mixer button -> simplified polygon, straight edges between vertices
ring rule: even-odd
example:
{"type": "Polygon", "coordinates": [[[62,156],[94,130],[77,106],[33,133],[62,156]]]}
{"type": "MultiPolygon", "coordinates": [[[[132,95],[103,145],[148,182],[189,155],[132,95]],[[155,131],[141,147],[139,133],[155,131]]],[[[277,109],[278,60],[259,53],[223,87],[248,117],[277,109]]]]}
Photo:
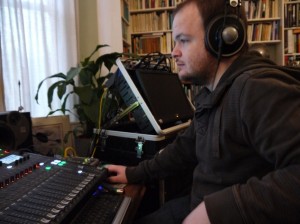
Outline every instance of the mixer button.
{"type": "Polygon", "coordinates": [[[41,223],[47,223],[45,224],[50,223],[51,220],[45,219],[47,218],[43,218],[39,221],[41,221],[41,223]]]}
{"type": "Polygon", "coordinates": [[[79,191],[79,192],[83,190],[83,187],[76,186],[78,187],[74,188],[79,191]]]}
{"type": "Polygon", "coordinates": [[[81,190],[77,190],[73,189],[72,192],[73,193],[77,195],[80,191],[81,190]]]}
{"type": "Polygon", "coordinates": [[[68,197],[68,196],[64,198],[65,200],[69,201],[73,200],[73,197],[68,197]]]}
{"type": "Polygon", "coordinates": [[[51,219],[53,219],[57,216],[51,213],[48,213],[46,216],[51,219]]]}
{"type": "Polygon", "coordinates": [[[63,200],[59,202],[62,203],[64,205],[68,205],[70,203],[67,201],[63,200]]]}
{"type": "Polygon", "coordinates": [[[56,214],[60,212],[62,210],[55,209],[57,208],[53,208],[52,207],[51,212],[56,214]]]}
{"type": "Polygon", "coordinates": [[[77,186],[84,188],[86,185],[87,184],[82,183],[77,186]]]}
{"type": "Polygon", "coordinates": [[[71,197],[74,197],[78,194],[72,193],[67,194],[71,197]]]}
{"type": "Polygon", "coordinates": [[[60,209],[64,209],[65,207],[65,205],[59,204],[57,204],[56,207],[60,209]]]}

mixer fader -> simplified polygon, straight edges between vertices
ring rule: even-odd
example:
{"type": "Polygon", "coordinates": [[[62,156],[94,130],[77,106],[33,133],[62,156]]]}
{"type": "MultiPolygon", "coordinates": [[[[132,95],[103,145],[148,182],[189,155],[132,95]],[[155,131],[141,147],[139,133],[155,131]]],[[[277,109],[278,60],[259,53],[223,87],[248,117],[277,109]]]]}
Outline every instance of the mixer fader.
{"type": "Polygon", "coordinates": [[[87,201],[89,196],[97,189],[98,185],[105,180],[107,174],[105,169],[100,167],[84,165],[74,163],[64,160],[60,160],[38,154],[28,153],[20,155],[3,150],[0,150],[0,223],[66,223],[77,213],[81,205],[87,201]]]}

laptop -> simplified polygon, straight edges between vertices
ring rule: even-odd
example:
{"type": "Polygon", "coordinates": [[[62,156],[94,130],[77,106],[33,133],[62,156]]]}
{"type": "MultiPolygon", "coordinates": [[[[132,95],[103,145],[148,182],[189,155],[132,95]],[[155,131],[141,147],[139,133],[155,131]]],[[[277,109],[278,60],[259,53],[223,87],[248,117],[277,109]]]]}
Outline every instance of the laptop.
{"type": "Polygon", "coordinates": [[[132,113],[139,128],[142,133],[148,134],[167,135],[176,132],[189,126],[194,114],[194,107],[186,95],[183,86],[178,77],[178,75],[170,72],[157,70],[133,69],[127,69],[119,57],[116,62],[118,68],[116,74],[119,92],[125,103],[129,107],[134,104],[138,106],[133,109],[132,113]]]}

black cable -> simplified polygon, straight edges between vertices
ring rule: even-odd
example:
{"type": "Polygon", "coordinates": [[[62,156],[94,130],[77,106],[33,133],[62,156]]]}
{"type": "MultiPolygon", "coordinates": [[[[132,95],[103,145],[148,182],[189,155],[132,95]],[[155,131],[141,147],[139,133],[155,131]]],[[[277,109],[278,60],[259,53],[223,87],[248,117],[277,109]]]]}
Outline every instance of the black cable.
{"type": "Polygon", "coordinates": [[[222,55],[222,50],[223,44],[222,33],[226,25],[227,10],[228,4],[226,0],[225,2],[225,7],[223,23],[222,27],[220,31],[221,32],[218,32],[219,43],[218,47],[217,62],[216,68],[213,76],[212,82],[212,86],[213,88],[214,84],[217,73],[220,63],[222,55]]]}

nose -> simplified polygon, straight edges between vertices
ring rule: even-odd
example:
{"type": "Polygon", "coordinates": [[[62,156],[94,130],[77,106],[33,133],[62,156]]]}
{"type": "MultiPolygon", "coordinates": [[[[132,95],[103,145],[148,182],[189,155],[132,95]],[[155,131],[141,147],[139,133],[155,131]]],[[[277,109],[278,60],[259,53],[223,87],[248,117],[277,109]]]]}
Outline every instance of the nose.
{"type": "Polygon", "coordinates": [[[176,58],[180,56],[181,54],[181,52],[178,47],[176,43],[175,42],[174,48],[172,50],[171,54],[173,58],[176,58]]]}

